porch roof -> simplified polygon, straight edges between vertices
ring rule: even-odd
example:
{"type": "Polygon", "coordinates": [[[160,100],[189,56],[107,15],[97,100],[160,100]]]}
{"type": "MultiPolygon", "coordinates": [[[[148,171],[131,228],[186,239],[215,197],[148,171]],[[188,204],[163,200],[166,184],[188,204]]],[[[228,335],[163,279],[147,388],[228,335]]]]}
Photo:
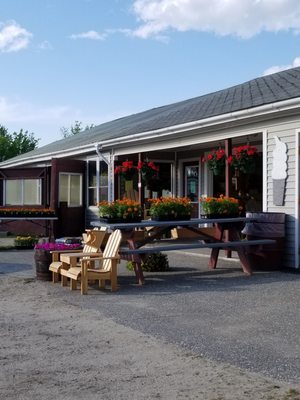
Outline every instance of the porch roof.
{"type": "Polygon", "coordinates": [[[166,128],[186,124],[236,112],[293,99],[300,98],[300,66],[270,75],[257,78],[241,84],[209,94],[152,109],[104,123],[91,129],[72,136],[49,144],[22,155],[15,157],[0,164],[0,167],[9,167],[23,162],[33,161],[37,158],[45,160],[49,160],[59,153],[60,157],[67,152],[84,147],[90,147],[97,143],[143,133],[157,131],[166,128]]]}

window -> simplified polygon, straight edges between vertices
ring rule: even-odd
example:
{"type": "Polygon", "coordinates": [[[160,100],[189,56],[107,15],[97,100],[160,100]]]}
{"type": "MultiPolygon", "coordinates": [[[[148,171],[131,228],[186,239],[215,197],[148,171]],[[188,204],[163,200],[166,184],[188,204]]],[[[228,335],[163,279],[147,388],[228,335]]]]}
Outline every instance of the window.
{"type": "Polygon", "coordinates": [[[10,179],[5,181],[4,202],[5,205],[41,205],[41,179],[10,179]]]}
{"type": "Polygon", "coordinates": [[[74,207],[82,205],[82,174],[60,173],[59,178],[59,202],[67,202],[68,206],[74,207]]]}
{"type": "Polygon", "coordinates": [[[108,167],[106,163],[102,161],[101,162],[97,161],[89,161],[88,166],[88,206],[95,206],[99,202],[104,200],[108,200],[108,167]]]}

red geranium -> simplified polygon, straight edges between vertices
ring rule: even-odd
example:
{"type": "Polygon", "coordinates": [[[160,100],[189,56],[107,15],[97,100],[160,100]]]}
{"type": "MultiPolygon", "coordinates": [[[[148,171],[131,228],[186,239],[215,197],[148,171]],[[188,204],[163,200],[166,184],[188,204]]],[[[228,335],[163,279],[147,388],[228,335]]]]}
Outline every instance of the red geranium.
{"type": "Polygon", "coordinates": [[[154,162],[139,162],[137,168],[141,173],[142,178],[143,180],[146,184],[150,182],[149,181],[155,179],[153,180],[158,179],[159,166],[155,165],[154,162]]]}
{"type": "Polygon", "coordinates": [[[228,161],[234,169],[236,169],[243,173],[247,174],[255,172],[256,162],[258,154],[257,153],[257,148],[253,146],[249,145],[242,145],[244,146],[240,146],[233,148],[232,152],[232,156],[228,157],[228,161]]]}
{"type": "Polygon", "coordinates": [[[202,158],[202,162],[206,162],[208,167],[214,174],[215,175],[220,175],[225,169],[225,150],[221,148],[216,150],[215,150],[208,154],[206,158],[202,158]]]}
{"type": "Polygon", "coordinates": [[[114,173],[119,175],[123,177],[126,180],[132,180],[134,175],[137,171],[137,167],[133,165],[133,162],[131,161],[124,161],[121,166],[116,166],[114,173]]]}

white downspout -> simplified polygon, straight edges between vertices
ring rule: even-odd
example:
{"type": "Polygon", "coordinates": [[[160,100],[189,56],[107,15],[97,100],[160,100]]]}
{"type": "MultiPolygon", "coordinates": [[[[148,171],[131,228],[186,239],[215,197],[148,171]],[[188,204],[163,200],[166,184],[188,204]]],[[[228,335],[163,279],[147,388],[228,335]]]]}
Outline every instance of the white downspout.
{"type": "MultiPolygon", "coordinates": [[[[109,159],[101,153],[102,148],[102,144],[95,144],[95,147],[96,151],[99,161],[103,161],[107,164],[108,168],[108,201],[110,202],[114,200],[114,158],[113,153],[112,154],[113,149],[109,155],[109,159]]],[[[99,183],[97,180],[97,190],[99,194],[100,180],[100,175],[99,177],[99,183]]]]}

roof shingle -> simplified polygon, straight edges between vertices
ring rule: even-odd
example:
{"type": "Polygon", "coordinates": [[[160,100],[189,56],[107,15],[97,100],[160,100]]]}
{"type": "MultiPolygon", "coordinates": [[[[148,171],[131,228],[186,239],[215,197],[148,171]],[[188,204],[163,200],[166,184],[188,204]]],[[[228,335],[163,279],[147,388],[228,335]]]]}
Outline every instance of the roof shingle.
{"type": "MultiPolygon", "coordinates": [[[[145,111],[104,123],[91,129],[36,149],[26,154],[29,157],[52,153],[59,151],[75,149],[81,146],[119,137],[156,130],[220,115],[273,103],[294,98],[300,97],[300,67],[297,67],[270,75],[257,78],[239,85],[212,93],[145,111]]],[[[24,154],[13,159],[24,158],[24,154]]]]}

